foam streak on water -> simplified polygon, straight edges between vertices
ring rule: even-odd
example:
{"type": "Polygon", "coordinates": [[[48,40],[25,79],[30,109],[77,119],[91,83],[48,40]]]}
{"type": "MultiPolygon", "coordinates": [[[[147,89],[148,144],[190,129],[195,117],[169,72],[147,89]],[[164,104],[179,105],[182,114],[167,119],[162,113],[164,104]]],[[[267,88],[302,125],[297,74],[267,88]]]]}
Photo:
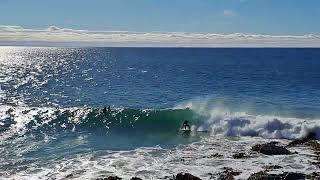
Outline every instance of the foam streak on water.
{"type": "MultiPolygon", "coordinates": [[[[318,168],[310,164],[314,159],[312,158],[313,152],[304,147],[290,148],[291,151],[297,151],[299,154],[272,156],[265,156],[257,154],[253,154],[246,160],[241,159],[237,160],[232,157],[233,154],[239,152],[250,152],[249,148],[252,144],[265,142],[267,141],[259,138],[235,138],[227,139],[223,137],[216,136],[214,137],[205,137],[198,142],[183,146],[179,146],[171,150],[163,149],[159,147],[147,148],[139,148],[134,150],[124,151],[98,151],[87,154],[78,155],[68,158],[64,158],[41,167],[34,167],[29,169],[7,177],[18,179],[39,178],[44,178],[62,179],[68,175],[73,174],[75,178],[88,179],[99,177],[104,177],[110,175],[116,175],[128,179],[134,176],[149,179],[168,179],[178,172],[189,172],[204,179],[208,179],[211,177],[217,177],[219,173],[223,172],[225,167],[233,168],[234,170],[242,172],[236,179],[243,179],[248,178],[250,174],[260,171],[271,165],[279,165],[284,167],[280,170],[271,171],[278,174],[283,171],[309,173],[315,172],[318,168]],[[213,157],[217,152],[221,157],[213,157]]],[[[278,140],[283,143],[287,143],[289,141],[283,140],[278,140]]]]}

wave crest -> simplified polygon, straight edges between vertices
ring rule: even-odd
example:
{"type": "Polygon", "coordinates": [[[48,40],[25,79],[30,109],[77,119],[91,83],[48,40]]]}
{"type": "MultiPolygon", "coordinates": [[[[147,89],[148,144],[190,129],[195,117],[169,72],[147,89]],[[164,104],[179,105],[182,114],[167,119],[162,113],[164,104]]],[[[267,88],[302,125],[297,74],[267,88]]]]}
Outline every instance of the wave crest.
{"type": "Polygon", "coordinates": [[[225,106],[224,102],[218,101],[212,101],[212,99],[195,99],[190,101],[184,102],[175,107],[179,109],[184,108],[188,108],[198,115],[207,119],[198,128],[198,130],[205,130],[210,131],[213,135],[236,136],[257,136],[265,138],[276,138],[295,139],[303,137],[310,132],[314,132],[317,134],[317,138],[320,138],[320,119],[314,119],[290,117],[277,116],[273,115],[267,115],[251,114],[239,108],[235,110],[225,106]]]}
{"type": "Polygon", "coordinates": [[[265,138],[276,138],[295,139],[304,136],[311,131],[316,133],[318,138],[320,138],[320,119],[311,119],[291,117],[285,117],[270,115],[255,115],[242,111],[231,110],[221,104],[217,103],[213,105],[205,101],[196,101],[192,100],[181,104],[172,109],[147,109],[143,110],[126,108],[121,108],[113,109],[109,112],[103,113],[101,109],[95,108],[32,108],[20,107],[2,106],[0,113],[0,133],[14,134],[35,133],[53,133],[62,131],[75,132],[95,133],[124,135],[152,135],[167,134],[176,135],[179,131],[181,125],[184,120],[188,120],[192,123],[194,131],[203,131],[208,132],[212,135],[237,136],[257,136],[265,138]]]}

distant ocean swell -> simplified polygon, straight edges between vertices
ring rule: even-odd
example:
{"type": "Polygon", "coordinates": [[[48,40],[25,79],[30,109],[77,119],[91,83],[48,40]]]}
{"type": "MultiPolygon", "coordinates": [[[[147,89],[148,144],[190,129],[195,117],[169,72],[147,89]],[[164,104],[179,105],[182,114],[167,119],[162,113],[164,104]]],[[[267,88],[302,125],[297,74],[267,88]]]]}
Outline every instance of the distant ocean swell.
{"type": "Polygon", "coordinates": [[[200,132],[205,132],[211,135],[238,136],[257,136],[267,138],[276,138],[295,139],[300,137],[311,131],[316,132],[319,139],[320,135],[320,128],[319,119],[307,119],[292,117],[283,117],[264,114],[260,115],[252,115],[242,111],[234,112],[229,111],[227,107],[206,107],[205,106],[190,102],[181,104],[174,108],[170,109],[148,109],[112,108],[110,111],[104,112],[99,108],[38,108],[26,107],[0,106],[0,131],[1,139],[8,138],[13,136],[31,134],[58,134],[63,132],[76,133],[88,133],[99,134],[107,137],[115,134],[119,136],[123,135],[128,136],[141,136],[152,135],[159,136],[164,135],[169,136],[176,136],[179,132],[181,125],[184,120],[190,121],[193,133],[200,132]]]}

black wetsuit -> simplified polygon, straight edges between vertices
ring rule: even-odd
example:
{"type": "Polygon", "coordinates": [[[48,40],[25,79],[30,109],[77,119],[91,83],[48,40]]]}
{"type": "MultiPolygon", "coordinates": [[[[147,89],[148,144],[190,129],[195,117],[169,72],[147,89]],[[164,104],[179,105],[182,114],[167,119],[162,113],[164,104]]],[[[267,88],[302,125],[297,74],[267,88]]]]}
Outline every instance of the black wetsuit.
{"type": "Polygon", "coordinates": [[[186,128],[190,129],[189,121],[185,120],[182,126],[183,128],[184,129],[188,129],[186,128]]]}
{"type": "Polygon", "coordinates": [[[107,108],[105,106],[103,109],[103,113],[106,114],[107,112],[107,108]]]}

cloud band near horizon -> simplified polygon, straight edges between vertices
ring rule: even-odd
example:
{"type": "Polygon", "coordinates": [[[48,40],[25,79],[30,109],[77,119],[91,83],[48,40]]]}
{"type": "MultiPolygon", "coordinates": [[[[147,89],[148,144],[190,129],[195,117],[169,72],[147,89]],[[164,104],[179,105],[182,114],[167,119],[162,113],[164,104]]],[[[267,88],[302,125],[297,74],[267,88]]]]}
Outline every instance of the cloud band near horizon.
{"type": "Polygon", "coordinates": [[[129,46],[136,47],[320,47],[320,35],[311,35],[313,34],[299,36],[287,35],[276,35],[254,34],[235,33],[229,34],[205,33],[172,32],[143,32],[121,31],[100,31],[80,30],[61,28],[55,26],[51,26],[45,29],[29,29],[18,26],[0,26],[0,45],[5,46],[11,46],[9,45],[20,46],[28,45],[35,46],[116,46],[125,47],[129,46]]]}

